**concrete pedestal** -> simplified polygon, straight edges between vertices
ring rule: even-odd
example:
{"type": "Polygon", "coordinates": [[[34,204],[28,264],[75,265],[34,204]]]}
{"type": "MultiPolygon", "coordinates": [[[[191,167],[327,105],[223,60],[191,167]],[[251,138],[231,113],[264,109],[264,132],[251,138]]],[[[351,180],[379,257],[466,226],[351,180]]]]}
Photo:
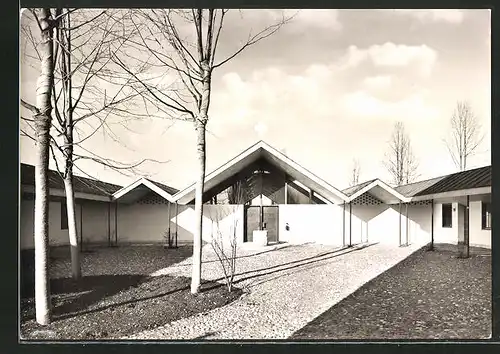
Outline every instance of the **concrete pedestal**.
{"type": "Polygon", "coordinates": [[[267,235],[267,230],[254,230],[253,233],[253,243],[258,246],[265,246],[268,244],[267,235]]]}

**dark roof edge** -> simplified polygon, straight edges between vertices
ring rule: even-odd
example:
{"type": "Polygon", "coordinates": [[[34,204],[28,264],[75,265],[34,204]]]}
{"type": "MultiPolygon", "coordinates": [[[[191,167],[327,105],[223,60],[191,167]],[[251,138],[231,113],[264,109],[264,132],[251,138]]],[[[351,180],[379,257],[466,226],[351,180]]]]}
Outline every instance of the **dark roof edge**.
{"type": "Polygon", "coordinates": [[[482,169],[487,167],[491,167],[491,163],[490,165],[485,165],[480,167],[476,167],[471,169],[469,169],[462,171],[455,172],[448,174],[443,175],[429,178],[422,180],[417,181],[410,183],[405,184],[394,187],[395,188],[403,187],[412,185],[429,181],[440,178],[445,178],[453,175],[460,174],[466,172],[482,169]]]}
{"type": "MultiPolygon", "coordinates": [[[[76,175],[74,173],[74,178],[83,179],[81,180],[87,181],[90,183],[95,183],[95,182],[107,185],[118,189],[122,189],[123,187],[121,185],[104,181],[98,179],[76,175]]],[[[31,164],[20,162],[20,167],[21,169],[22,165],[33,168],[35,168],[35,166],[31,164]]],[[[59,176],[60,172],[56,170],[50,169],[49,168],[49,172],[56,174],[59,176]]],[[[18,177],[20,178],[19,182],[22,183],[21,176],[18,177]]],[[[34,185],[34,183],[32,184],[24,184],[27,185],[34,185]]]]}

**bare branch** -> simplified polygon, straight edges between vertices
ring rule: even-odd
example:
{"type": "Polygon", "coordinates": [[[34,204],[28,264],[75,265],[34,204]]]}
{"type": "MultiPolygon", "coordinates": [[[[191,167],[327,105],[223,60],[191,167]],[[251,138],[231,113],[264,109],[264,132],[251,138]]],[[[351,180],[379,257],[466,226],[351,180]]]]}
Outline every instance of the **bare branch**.
{"type": "Polygon", "coordinates": [[[282,19],[278,22],[265,28],[257,33],[256,35],[250,36],[244,45],[234,53],[228,57],[212,67],[214,69],[221,66],[235,57],[249,47],[261,41],[262,40],[271,36],[281,29],[282,26],[286,24],[292,20],[293,16],[286,18],[282,15],[282,19]]]}

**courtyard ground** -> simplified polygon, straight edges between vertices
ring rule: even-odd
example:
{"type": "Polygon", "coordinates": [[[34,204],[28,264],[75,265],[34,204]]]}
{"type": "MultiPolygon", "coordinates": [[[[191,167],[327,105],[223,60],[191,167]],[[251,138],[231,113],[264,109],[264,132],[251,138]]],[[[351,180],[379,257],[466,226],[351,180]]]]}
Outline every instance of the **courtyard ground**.
{"type": "Polygon", "coordinates": [[[68,255],[53,256],[51,267],[54,319],[51,325],[41,328],[34,321],[33,300],[28,289],[22,302],[21,338],[36,339],[188,339],[200,340],[221,339],[285,339],[368,281],[385,271],[418,249],[418,246],[388,248],[381,245],[365,245],[344,249],[314,244],[295,246],[283,244],[258,250],[241,248],[239,252],[234,291],[229,295],[223,285],[223,272],[209,244],[203,248],[203,293],[195,297],[189,294],[189,279],[191,272],[191,247],[181,247],[176,250],[165,250],[160,247],[124,247],[99,249],[83,254],[82,264],[84,279],[76,284],[70,278],[70,263],[68,255]]]}
{"type": "MultiPolygon", "coordinates": [[[[344,249],[315,244],[292,246],[284,244],[273,250],[268,246],[269,251],[245,255],[238,259],[235,285],[245,291],[241,298],[227,305],[204,313],[174,321],[158,328],[137,333],[124,339],[172,340],[179,339],[209,340],[234,339],[286,339],[329,308],[356,290],[365,283],[393,266],[418,249],[417,245],[406,247],[391,247],[378,244],[370,245],[362,245],[344,249]]],[[[214,256],[209,247],[204,247],[204,263],[202,277],[207,280],[220,281],[222,273],[214,256]]],[[[155,276],[189,276],[191,260],[187,259],[180,263],[172,265],[154,273],[155,276]]]]}
{"type": "Polygon", "coordinates": [[[217,307],[223,306],[241,296],[241,290],[236,288],[230,295],[219,283],[205,282],[200,295],[192,296],[190,292],[190,278],[165,276],[152,277],[148,274],[171,264],[179,262],[192,254],[191,246],[165,250],[161,247],[135,247],[103,248],[84,253],[82,259],[82,269],[84,277],[77,282],[68,277],[71,271],[67,248],[54,249],[51,256],[51,286],[53,313],[53,322],[47,326],[39,326],[34,320],[33,283],[33,274],[32,259],[29,254],[24,256],[24,276],[23,297],[21,301],[21,338],[26,339],[49,340],[100,340],[117,338],[150,328],[154,328],[179,319],[208,311],[217,307]]]}
{"type": "Polygon", "coordinates": [[[457,246],[437,245],[436,251],[430,252],[420,250],[386,272],[374,279],[293,334],[292,339],[395,339],[478,339],[489,338],[491,331],[491,251],[483,249],[471,249],[472,256],[467,259],[457,259],[457,246]]]}

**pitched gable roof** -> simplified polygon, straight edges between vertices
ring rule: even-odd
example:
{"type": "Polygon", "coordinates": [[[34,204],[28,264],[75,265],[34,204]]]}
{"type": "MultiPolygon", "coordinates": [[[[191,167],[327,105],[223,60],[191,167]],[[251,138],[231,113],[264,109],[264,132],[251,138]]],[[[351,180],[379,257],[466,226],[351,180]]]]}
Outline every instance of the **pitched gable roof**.
{"type": "Polygon", "coordinates": [[[410,200],[408,198],[400,193],[392,187],[381,180],[379,178],[364,182],[360,184],[350,187],[343,192],[349,195],[349,201],[353,201],[360,196],[368,192],[378,199],[390,204],[398,202],[407,202],[410,200]]]}
{"type": "Polygon", "coordinates": [[[377,179],[374,179],[367,181],[347,188],[341,191],[345,194],[350,197],[352,195],[369,185],[371,183],[375,181],[377,179]]]}
{"type": "Polygon", "coordinates": [[[150,182],[154,184],[163,190],[171,195],[173,195],[180,191],[177,189],[166,185],[152,180],[148,178],[144,178],[146,179],[150,182]]]}
{"type": "Polygon", "coordinates": [[[423,196],[454,191],[471,189],[485,187],[491,187],[492,178],[491,177],[492,170],[491,165],[483,167],[460,172],[448,175],[439,180],[435,183],[415,194],[415,196],[423,196]]]}
{"type": "Polygon", "coordinates": [[[144,192],[144,189],[148,189],[154,192],[162,197],[166,200],[172,202],[174,201],[172,192],[177,191],[176,189],[160,183],[150,180],[146,178],[140,178],[129,185],[120,189],[113,194],[113,199],[117,200],[127,195],[133,191],[140,191],[144,192]]]}
{"type": "MultiPolygon", "coordinates": [[[[348,198],[345,194],[303,167],[273,147],[261,140],[244,151],[215,170],[205,176],[205,191],[206,191],[230,177],[246,166],[260,158],[264,157],[272,163],[284,169],[288,175],[315,190],[324,197],[327,198],[346,201],[348,198]]],[[[174,195],[174,199],[182,204],[187,203],[194,199],[195,184],[194,183],[174,195]]]]}
{"type": "MultiPolygon", "coordinates": [[[[78,176],[74,176],[74,193],[83,193],[104,196],[109,196],[122,188],[121,186],[89,178],[78,176]]],[[[20,163],[20,179],[21,185],[35,186],[35,166],[23,163],[20,163]]],[[[59,172],[50,169],[48,174],[49,184],[49,188],[55,189],[64,190],[64,182],[59,172]]]]}
{"type": "Polygon", "coordinates": [[[436,177],[431,179],[420,181],[408,184],[395,187],[395,191],[396,190],[400,193],[408,197],[412,197],[416,195],[422,191],[428,188],[441,180],[447,176],[439,176],[441,177],[436,177]]]}

